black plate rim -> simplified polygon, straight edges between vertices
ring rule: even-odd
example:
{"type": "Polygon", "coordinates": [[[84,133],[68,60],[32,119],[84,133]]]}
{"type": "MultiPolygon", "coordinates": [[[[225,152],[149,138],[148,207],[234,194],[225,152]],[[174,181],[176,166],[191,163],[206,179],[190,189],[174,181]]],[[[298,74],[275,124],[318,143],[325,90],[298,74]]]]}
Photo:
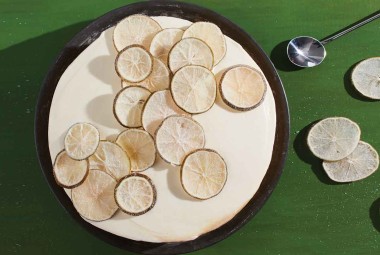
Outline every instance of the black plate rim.
{"type": "Polygon", "coordinates": [[[35,143],[38,159],[43,173],[53,193],[63,207],[82,227],[102,240],[120,248],[134,252],[145,254],[177,254],[195,251],[209,246],[224,239],[242,227],[260,210],[271,194],[282,174],[285,163],[289,142],[290,119],[287,100],[281,80],[271,61],[254,39],[239,27],[227,19],[213,11],[191,4],[173,1],[150,1],[131,4],[115,9],[96,19],[78,33],[67,43],[50,68],[43,82],[36,105],[35,124],[35,143]],[[240,43],[258,64],[266,76],[272,90],[276,105],[276,131],[271,162],[267,172],[258,190],[253,197],[241,211],[227,223],[216,229],[204,234],[193,240],[184,242],[162,243],[153,243],[128,239],[110,233],[95,227],[81,218],[75,209],[65,191],[56,184],[52,172],[52,166],[48,143],[48,127],[50,107],[54,92],[60,77],[73,60],[106,29],[114,25],[123,17],[137,13],[160,16],[164,15],[178,17],[196,21],[206,20],[217,24],[224,33],[240,43]]]}

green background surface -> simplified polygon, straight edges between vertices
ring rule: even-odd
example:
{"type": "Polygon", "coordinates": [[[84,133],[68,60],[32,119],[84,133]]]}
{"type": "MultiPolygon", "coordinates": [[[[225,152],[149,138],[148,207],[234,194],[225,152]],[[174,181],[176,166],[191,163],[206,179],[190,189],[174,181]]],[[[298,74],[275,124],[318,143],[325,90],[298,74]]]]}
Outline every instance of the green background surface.
{"type": "MultiPolygon", "coordinates": [[[[209,8],[225,16],[251,34],[275,63],[284,84],[289,102],[291,117],[291,137],[286,167],[278,185],[270,199],[254,219],[226,240],[193,254],[380,254],[380,171],[361,182],[337,185],[328,180],[321,167],[321,162],[310,155],[304,143],[306,127],[316,120],[330,116],[345,116],[357,122],[362,130],[362,138],[380,151],[380,103],[363,99],[353,90],[348,78],[351,67],[360,60],[380,54],[380,19],[326,46],[329,53],[324,63],[316,68],[299,70],[290,67],[284,58],[284,41],[298,35],[311,35],[317,38],[322,38],[379,9],[379,0],[340,1],[316,1],[294,0],[290,1],[246,0],[225,1],[207,0],[188,1],[209,8]]],[[[44,76],[60,50],[68,40],[93,20],[102,14],[133,1],[41,0],[0,0],[0,139],[2,143],[0,150],[0,254],[130,254],[100,240],[80,227],[65,211],[54,197],[42,175],[35,153],[33,129],[36,99],[44,76]]]]}

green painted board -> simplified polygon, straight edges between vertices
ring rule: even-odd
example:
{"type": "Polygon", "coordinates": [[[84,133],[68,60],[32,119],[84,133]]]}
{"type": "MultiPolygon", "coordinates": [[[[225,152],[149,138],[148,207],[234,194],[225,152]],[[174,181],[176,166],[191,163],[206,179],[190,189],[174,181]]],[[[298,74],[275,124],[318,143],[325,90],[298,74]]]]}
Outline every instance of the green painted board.
{"type": "MultiPolygon", "coordinates": [[[[270,199],[254,219],[228,239],[211,247],[194,253],[199,255],[206,254],[380,254],[380,171],[360,182],[348,184],[335,184],[328,180],[321,167],[321,162],[310,155],[304,143],[306,127],[316,120],[330,116],[345,116],[357,122],[362,130],[362,138],[380,151],[380,102],[366,101],[353,90],[348,78],[350,70],[354,64],[363,59],[380,55],[380,20],[371,23],[328,45],[326,62],[316,68],[299,70],[289,67],[284,56],[284,41],[298,35],[311,35],[317,38],[322,38],[379,9],[379,0],[342,0],[328,1],[294,0],[290,1],[246,0],[223,1],[209,0],[194,0],[189,2],[209,8],[225,16],[251,34],[274,61],[284,84],[289,102],[291,117],[291,140],[286,167],[278,185],[270,199]]],[[[59,51],[68,40],[95,18],[115,8],[133,2],[124,0],[102,1],[70,0],[63,1],[53,0],[0,0],[0,139],[2,143],[0,150],[0,254],[130,254],[98,239],[77,225],[63,209],[54,197],[42,175],[35,152],[33,128],[35,102],[43,78],[59,51]]]]}

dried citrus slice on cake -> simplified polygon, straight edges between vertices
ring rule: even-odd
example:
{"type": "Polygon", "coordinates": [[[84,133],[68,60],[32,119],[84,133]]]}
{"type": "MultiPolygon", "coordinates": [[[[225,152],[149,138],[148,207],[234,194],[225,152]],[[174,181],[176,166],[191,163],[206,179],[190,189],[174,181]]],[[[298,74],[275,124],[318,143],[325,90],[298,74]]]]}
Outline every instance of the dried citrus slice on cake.
{"type": "Polygon", "coordinates": [[[380,99],[380,57],[371,58],[361,61],[353,70],[351,76],[352,82],[356,89],[363,95],[369,98],[374,99],[380,99]]]}
{"type": "Polygon", "coordinates": [[[88,123],[77,123],[70,127],[65,137],[64,144],[67,155],[73,159],[78,160],[82,160],[87,158],[93,154],[97,148],[99,143],[100,138],[99,131],[92,125],[88,123]]]}
{"type": "Polygon", "coordinates": [[[226,53],[227,49],[225,38],[222,32],[218,26],[212,23],[206,22],[194,22],[190,27],[185,30],[183,37],[184,38],[194,37],[200,39],[206,43],[211,49],[213,53],[214,59],[214,65],[217,65],[224,57],[226,53]]]}
{"type": "Polygon", "coordinates": [[[135,44],[139,44],[148,49],[152,39],[161,29],[160,25],[156,21],[149,17],[141,14],[135,14],[137,15],[132,15],[120,21],[116,26],[114,30],[113,37],[114,44],[116,49],[120,51],[126,47],[135,44]]]}
{"type": "Polygon", "coordinates": [[[116,71],[120,78],[129,82],[135,83],[140,82],[147,78],[151,73],[153,69],[153,58],[149,52],[145,50],[142,46],[138,45],[131,45],[119,52],[116,58],[115,63],[115,67],[116,71]]]}
{"type": "Polygon", "coordinates": [[[341,160],[351,154],[357,146],[360,139],[361,132],[359,126],[354,122],[346,118],[340,117],[333,117],[321,120],[310,129],[307,139],[307,143],[310,149],[314,155],[324,160],[331,161],[341,160]]]}
{"type": "Polygon", "coordinates": [[[169,51],[176,43],[182,39],[182,36],[184,31],[178,28],[166,28],[168,29],[164,29],[156,34],[152,40],[150,47],[150,53],[161,60],[165,63],[167,63],[169,51]]]}
{"type": "Polygon", "coordinates": [[[153,92],[161,90],[168,89],[169,88],[170,80],[170,72],[166,65],[160,60],[156,58],[154,58],[153,63],[153,69],[151,74],[146,79],[141,82],[137,83],[132,83],[125,81],[122,80],[122,88],[130,86],[137,85],[147,88],[149,91],[153,92]]]}
{"type": "Polygon", "coordinates": [[[141,116],[143,107],[146,101],[151,94],[149,90],[143,87],[139,86],[131,86],[121,90],[116,96],[114,102],[113,108],[114,114],[116,118],[120,124],[126,127],[141,127],[141,116]]]}
{"type": "Polygon", "coordinates": [[[222,77],[220,83],[220,93],[223,100],[227,105],[236,110],[243,111],[251,110],[260,105],[264,98],[266,92],[267,86],[262,74],[254,68],[247,66],[240,65],[232,67],[225,72],[222,77]]]}
{"type": "Polygon", "coordinates": [[[181,169],[181,182],[184,189],[190,196],[200,199],[208,199],[215,196],[220,193],[224,186],[227,179],[227,167],[224,160],[216,151],[208,149],[201,149],[189,154],[185,159],[181,169]]]}
{"type": "Polygon", "coordinates": [[[187,112],[192,114],[205,112],[211,108],[215,101],[216,97],[216,81],[214,76],[212,72],[206,68],[201,66],[185,66],[177,71],[173,77],[170,88],[174,100],[177,105],[182,109],[187,112]]]}
{"type": "Polygon", "coordinates": [[[162,159],[169,163],[176,165],[181,165],[186,155],[195,150],[203,148],[205,143],[205,137],[203,129],[199,123],[189,117],[174,115],[176,116],[171,116],[165,119],[157,130],[156,135],[156,147],[158,152],[162,159]]]}
{"type": "Polygon", "coordinates": [[[117,182],[109,175],[101,171],[97,170],[91,170],[88,175],[84,182],[79,186],[73,189],[72,188],[71,196],[74,206],[80,215],[85,218],[89,220],[96,221],[102,221],[106,220],[110,218],[114,215],[118,208],[114,196],[114,192],[117,182]]]}
{"type": "Polygon", "coordinates": [[[158,91],[152,94],[148,99],[144,107],[142,115],[142,124],[143,128],[153,136],[155,135],[156,130],[163,120],[167,117],[172,115],[183,114],[187,114],[183,110],[178,107],[173,100],[173,99],[169,90],[164,90],[162,91],[158,91]]]}
{"type": "Polygon", "coordinates": [[[119,208],[124,212],[131,215],[136,216],[144,214],[153,208],[155,204],[156,200],[156,190],[154,185],[150,178],[145,175],[134,173],[127,176],[120,180],[117,185],[114,194],[116,202],[119,208]]]}
{"type": "Polygon", "coordinates": [[[168,63],[170,70],[174,73],[179,69],[184,66],[191,65],[198,65],[203,66],[211,70],[213,66],[213,54],[209,46],[204,42],[196,38],[185,38],[180,41],[176,44],[173,47],[170,51],[168,59],[168,63]]]}
{"type": "Polygon", "coordinates": [[[149,133],[143,130],[137,129],[129,129],[121,133],[120,133],[116,140],[116,142],[121,148],[125,150],[129,157],[131,161],[131,171],[143,171],[147,169],[153,165],[155,161],[156,157],[156,150],[153,138],[149,133]]]}
{"type": "Polygon", "coordinates": [[[118,145],[114,143],[107,141],[101,141],[95,153],[89,159],[90,169],[95,169],[103,171],[112,176],[116,180],[118,180],[130,173],[131,165],[130,160],[126,152],[118,145]]]}
{"type": "Polygon", "coordinates": [[[56,157],[55,162],[53,168],[53,173],[56,181],[59,186],[66,188],[73,188],[81,184],[85,179],[89,171],[89,167],[88,160],[75,160],[71,158],[67,155],[66,151],[61,151],[56,157]]]}
{"type": "Polygon", "coordinates": [[[355,149],[351,154],[344,158],[340,160],[336,161],[323,161],[323,167],[329,177],[333,180],[337,182],[351,182],[360,180],[365,178],[369,176],[375,172],[378,168],[379,164],[379,157],[377,152],[372,146],[367,143],[360,141],[355,149]]]}

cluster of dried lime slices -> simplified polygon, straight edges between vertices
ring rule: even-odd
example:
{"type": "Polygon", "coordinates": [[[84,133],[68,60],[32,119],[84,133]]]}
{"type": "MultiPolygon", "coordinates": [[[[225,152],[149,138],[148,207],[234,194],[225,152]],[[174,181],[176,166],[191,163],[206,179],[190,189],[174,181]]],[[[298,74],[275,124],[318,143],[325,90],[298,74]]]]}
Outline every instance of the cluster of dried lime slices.
{"type": "Polygon", "coordinates": [[[360,141],[361,132],[359,126],[354,122],[346,118],[340,117],[333,117],[324,119],[315,124],[310,130],[307,139],[308,146],[314,155],[323,160],[323,167],[329,177],[336,182],[351,182],[363,179],[371,175],[378,169],[379,163],[379,157],[377,152],[370,144],[360,141]]]}
{"type": "Polygon", "coordinates": [[[263,101],[266,90],[266,84],[262,74],[252,67],[240,65],[227,69],[218,85],[211,69],[225,57],[227,49],[225,37],[219,28],[214,24],[206,22],[196,22],[185,30],[176,28],[162,29],[156,21],[144,15],[131,15],[120,22],[115,26],[113,38],[115,47],[118,52],[115,62],[116,72],[121,79],[122,88],[114,99],[113,110],[115,117],[120,124],[128,129],[119,134],[115,142],[101,140],[98,130],[89,123],[78,123],[70,128],[65,139],[65,150],[58,154],[54,166],[54,175],[59,185],[72,190],[72,200],[76,209],[84,218],[95,221],[105,220],[113,216],[119,207],[123,212],[136,216],[143,214],[152,209],[156,202],[156,189],[151,179],[141,172],[154,166],[157,152],[165,162],[181,167],[181,182],[184,190],[191,196],[198,199],[208,199],[219,194],[225,185],[227,178],[227,166],[225,161],[215,150],[205,149],[205,136],[202,126],[192,118],[190,114],[198,114],[208,111],[214,104],[219,86],[220,94],[227,105],[236,110],[245,111],[253,109],[263,101]]]}
{"type": "Polygon", "coordinates": [[[132,215],[139,215],[146,212],[155,204],[156,194],[154,184],[148,177],[135,172],[146,170],[154,164],[156,157],[156,150],[152,136],[144,130],[132,128],[120,133],[115,143],[110,141],[101,140],[98,130],[92,125],[88,123],[77,123],[68,130],[65,139],[65,149],[57,155],[53,169],[53,173],[57,183],[64,188],[71,189],[71,198],[76,209],[86,220],[101,221],[111,218],[119,208],[123,211],[132,215]],[[122,191],[123,195],[127,196],[130,200],[120,199],[119,187],[124,187],[125,178],[129,178],[127,189],[122,191]],[[142,175],[146,181],[140,181],[142,175]]]}

